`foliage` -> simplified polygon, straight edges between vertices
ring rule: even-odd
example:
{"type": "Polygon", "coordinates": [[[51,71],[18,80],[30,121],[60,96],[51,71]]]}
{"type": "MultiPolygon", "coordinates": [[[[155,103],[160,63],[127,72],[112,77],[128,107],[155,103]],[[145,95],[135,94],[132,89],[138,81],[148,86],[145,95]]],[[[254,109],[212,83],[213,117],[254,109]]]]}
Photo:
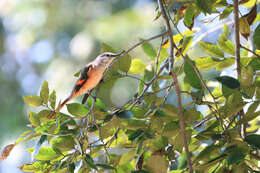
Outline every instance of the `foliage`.
{"type": "MultiPolygon", "coordinates": [[[[127,54],[114,63],[113,67],[105,75],[104,82],[97,86],[94,98],[90,97],[85,105],[74,103],[66,104],[69,114],[59,112],[54,119],[48,119],[48,115],[59,106],[55,91],[50,92],[47,81],[43,82],[39,96],[34,95],[24,96],[24,100],[29,106],[42,108],[40,112],[28,112],[32,130],[24,134],[17,140],[16,144],[37,138],[38,142],[35,147],[27,149],[37,161],[24,165],[19,168],[26,172],[55,172],[59,173],[66,172],[89,172],[93,170],[100,172],[108,171],[120,173],[128,172],[137,173],[167,173],[184,172],[188,171],[187,156],[183,147],[186,142],[190,151],[193,169],[198,173],[209,172],[260,172],[258,165],[260,145],[260,135],[254,133],[259,126],[255,121],[260,113],[257,109],[260,102],[260,88],[259,77],[256,72],[259,68],[259,56],[256,49],[251,56],[246,48],[241,53],[241,76],[236,79],[231,76],[219,76],[212,78],[204,78],[203,72],[212,70],[223,71],[230,67],[234,70],[235,56],[235,44],[229,40],[230,32],[228,26],[224,24],[223,32],[215,43],[200,41],[197,44],[208,56],[191,59],[188,52],[196,32],[188,31],[174,35],[173,39],[179,52],[175,53],[175,62],[173,70],[178,75],[178,79],[181,86],[181,94],[189,96],[190,102],[181,107],[185,126],[186,141],[180,128],[180,113],[176,105],[167,101],[170,92],[174,94],[179,91],[173,89],[176,84],[169,73],[168,60],[169,55],[166,49],[170,47],[169,41],[156,46],[144,39],[140,39],[142,49],[149,58],[149,64],[138,58],[133,59],[127,54]],[[139,90],[131,100],[120,107],[108,110],[98,93],[109,92],[117,80],[131,76],[139,81],[139,90]],[[247,132],[244,137],[240,129],[244,125],[248,125],[247,132]],[[205,81],[215,81],[214,86],[209,87],[205,81]],[[201,112],[200,105],[207,108],[206,112],[201,112]],[[245,116],[240,116],[241,110],[245,116]]],[[[185,1],[181,8],[175,9],[174,22],[182,22],[191,31],[196,21],[196,17],[202,13],[206,15],[218,12],[220,21],[226,18],[233,12],[233,5],[224,0],[198,0],[194,1],[185,1]]],[[[247,38],[252,32],[252,38],[255,48],[259,49],[259,24],[255,31],[251,31],[257,13],[255,4],[249,8],[249,13],[240,17],[240,32],[247,38]]],[[[102,51],[117,52],[110,45],[102,44],[102,51]]],[[[10,145],[2,155],[1,160],[5,159],[10,153],[10,145]]],[[[167,0],[167,5],[169,10],[176,2],[172,0],[167,0]]],[[[241,6],[251,2],[250,0],[240,2],[241,6]]]]}

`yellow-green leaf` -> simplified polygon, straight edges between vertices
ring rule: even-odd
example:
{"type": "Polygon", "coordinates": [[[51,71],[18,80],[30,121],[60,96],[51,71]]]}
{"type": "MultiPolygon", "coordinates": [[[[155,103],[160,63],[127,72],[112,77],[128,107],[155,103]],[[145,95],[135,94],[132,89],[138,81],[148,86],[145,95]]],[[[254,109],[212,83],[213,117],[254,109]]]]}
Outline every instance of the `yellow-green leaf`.
{"type": "Polygon", "coordinates": [[[199,47],[209,55],[215,57],[224,57],[224,54],[222,50],[216,45],[211,43],[205,42],[201,42],[203,41],[199,42],[198,43],[199,47]]]}
{"type": "Polygon", "coordinates": [[[23,98],[25,103],[29,105],[29,106],[36,107],[41,106],[43,102],[41,98],[41,97],[33,95],[29,95],[31,96],[24,96],[23,98]]]}
{"type": "Polygon", "coordinates": [[[146,67],[146,66],[142,61],[141,59],[136,58],[132,60],[131,65],[129,72],[132,73],[140,73],[144,71],[146,67]]]}
{"type": "Polygon", "coordinates": [[[40,96],[44,104],[47,104],[48,102],[49,97],[49,93],[48,82],[45,80],[42,85],[41,88],[40,92],[40,96]]]}

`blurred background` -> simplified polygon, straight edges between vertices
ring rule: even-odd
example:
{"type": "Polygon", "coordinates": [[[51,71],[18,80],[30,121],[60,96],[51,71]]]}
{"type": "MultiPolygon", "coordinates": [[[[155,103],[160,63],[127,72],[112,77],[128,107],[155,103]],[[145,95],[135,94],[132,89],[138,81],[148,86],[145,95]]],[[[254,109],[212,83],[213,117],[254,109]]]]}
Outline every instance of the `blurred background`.
{"type": "MultiPolygon", "coordinates": [[[[161,20],[153,21],[156,17],[156,2],[152,0],[0,0],[0,115],[0,150],[4,146],[14,142],[22,132],[29,129],[25,126],[28,122],[27,117],[27,113],[29,109],[23,102],[22,96],[27,95],[35,95],[39,94],[39,89],[43,81],[47,79],[51,91],[55,89],[59,100],[64,99],[70,92],[76,78],[72,76],[101,52],[101,42],[109,44],[118,51],[125,50],[137,42],[142,38],[147,38],[156,35],[164,30],[164,26],[161,20]]],[[[120,79],[112,89],[110,98],[105,101],[111,105],[118,106],[124,103],[135,94],[138,88],[138,81],[128,78],[126,79],[120,79]]],[[[17,173],[22,172],[16,167],[28,162],[29,164],[30,160],[29,152],[23,149],[24,145],[19,145],[12,152],[9,158],[0,163],[0,173],[17,173]]],[[[133,58],[140,58],[147,64],[151,63],[149,58],[144,54],[140,47],[130,53],[133,58]]],[[[218,25],[218,20],[212,24],[198,23],[195,27],[200,28],[200,32],[202,33],[218,25]]],[[[190,53],[194,56],[202,54],[199,48],[195,46],[190,53]]],[[[216,31],[216,38],[204,38],[206,41],[215,40],[222,31],[221,29],[216,31]]],[[[182,31],[187,30],[181,22],[178,28],[182,31]]],[[[175,6],[177,9],[183,3],[179,2],[175,6]]],[[[153,43],[160,43],[160,39],[152,42],[153,43]]],[[[216,17],[212,14],[211,18],[216,17]]],[[[202,16],[199,19],[206,17],[202,16]]]]}
{"type": "MultiPolygon", "coordinates": [[[[128,48],[141,38],[145,38],[159,33],[161,25],[159,21],[152,22],[156,15],[155,10],[156,5],[153,1],[145,0],[38,0],[0,0],[0,107],[0,146],[1,150],[6,144],[13,143],[23,131],[28,130],[26,126],[28,122],[27,117],[28,108],[23,101],[22,96],[39,94],[39,89],[43,81],[47,80],[49,83],[50,90],[56,89],[58,99],[64,99],[70,92],[73,84],[76,79],[73,75],[100,53],[102,41],[112,46],[119,51],[128,48]]],[[[29,153],[22,149],[23,145],[20,145],[13,150],[9,158],[0,164],[0,173],[11,173],[22,172],[16,167],[26,163],[30,163],[30,158],[29,153]]],[[[122,81],[118,81],[120,91],[116,88],[111,91],[117,97],[113,104],[123,103],[136,92],[138,86],[136,81],[129,79],[122,81]],[[124,92],[123,97],[118,96],[118,92],[124,92]]],[[[134,55],[140,55],[141,49],[131,54],[134,55]]]]}

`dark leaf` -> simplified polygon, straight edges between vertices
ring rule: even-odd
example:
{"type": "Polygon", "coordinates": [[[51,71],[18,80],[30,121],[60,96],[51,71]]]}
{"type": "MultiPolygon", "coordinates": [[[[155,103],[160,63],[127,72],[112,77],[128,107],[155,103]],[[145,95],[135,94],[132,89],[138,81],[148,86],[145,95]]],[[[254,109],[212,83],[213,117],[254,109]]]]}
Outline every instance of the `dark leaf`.
{"type": "Polygon", "coordinates": [[[234,153],[230,153],[227,157],[227,164],[230,165],[238,163],[244,159],[245,155],[244,153],[238,152],[232,152],[234,153]]]}
{"type": "Polygon", "coordinates": [[[258,149],[260,149],[260,135],[256,134],[251,134],[245,137],[245,141],[252,146],[258,149]]]}
{"type": "Polygon", "coordinates": [[[123,111],[119,113],[117,113],[117,117],[119,118],[126,119],[132,119],[133,117],[133,113],[131,111],[127,110],[123,111]]]}
{"type": "Polygon", "coordinates": [[[96,164],[96,166],[101,168],[104,169],[111,170],[115,170],[116,168],[109,165],[103,164],[96,164]]]}
{"type": "Polygon", "coordinates": [[[194,23],[194,6],[190,5],[185,11],[184,20],[184,25],[191,30],[192,30],[194,23]]]}
{"type": "Polygon", "coordinates": [[[221,77],[216,77],[217,80],[224,85],[232,89],[235,89],[240,87],[240,84],[238,80],[232,77],[228,76],[219,76],[221,77]]]}

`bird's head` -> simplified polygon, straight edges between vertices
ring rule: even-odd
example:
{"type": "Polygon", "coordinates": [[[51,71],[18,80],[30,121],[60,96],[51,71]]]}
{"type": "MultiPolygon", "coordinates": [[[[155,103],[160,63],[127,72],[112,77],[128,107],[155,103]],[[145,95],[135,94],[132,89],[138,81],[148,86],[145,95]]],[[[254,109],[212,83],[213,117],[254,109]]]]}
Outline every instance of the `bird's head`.
{"type": "Polygon", "coordinates": [[[123,50],[121,53],[117,54],[109,52],[105,52],[100,55],[96,58],[97,61],[103,65],[107,66],[110,65],[110,64],[113,60],[114,58],[123,54],[124,52],[123,50]]]}

